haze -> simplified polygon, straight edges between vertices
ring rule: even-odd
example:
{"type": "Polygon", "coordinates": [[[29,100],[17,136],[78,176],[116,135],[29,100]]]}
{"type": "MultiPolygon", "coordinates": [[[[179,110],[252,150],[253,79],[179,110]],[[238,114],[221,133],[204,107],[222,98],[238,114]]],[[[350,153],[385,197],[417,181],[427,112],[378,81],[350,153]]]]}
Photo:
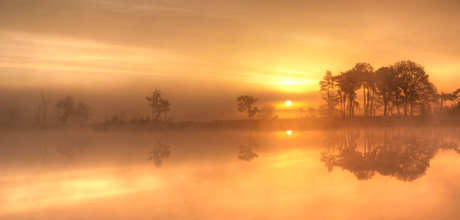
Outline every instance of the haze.
{"type": "Polygon", "coordinates": [[[460,77],[460,1],[362,1],[290,1],[84,0],[0,0],[0,219],[233,219],[374,219],[437,219],[456,220],[460,214],[460,77]]]}
{"type": "Polygon", "coordinates": [[[270,104],[281,107],[286,100],[292,100],[296,108],[319,107],[318,82],[329,69],[334,75],[352,68],[356,62],[367,62],[377,68],[402,60],[410,59],[424,66],[432,81],[441,91],[450,92],[458,88],[460,62],[460,30],[459,1],[453,1],[267,1],[89,1],[85,0],[63,1],[1,0],[0,5],[0,105],[3,113],[14,110],[20,112],[22,122],[30,121],[40,97],[41,88],[50,96],[53,103],[67,95],[86,102],[91,108],[93,122],[105,121],[106,117],[121,110],[134,109],[149,115],[149,108],[145,98],[158,88],[171,103],[171,117],[176,120],[244,119],[245,115],[236,111],[236,96],[249,95],[259,98],[259,106],[270,104]]]}

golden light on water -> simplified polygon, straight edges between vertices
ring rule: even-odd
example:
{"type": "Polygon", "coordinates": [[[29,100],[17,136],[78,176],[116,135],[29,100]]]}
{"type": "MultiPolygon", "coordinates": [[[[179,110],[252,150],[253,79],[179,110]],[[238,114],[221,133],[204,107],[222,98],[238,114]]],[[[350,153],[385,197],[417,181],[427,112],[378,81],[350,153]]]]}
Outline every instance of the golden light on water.
{"type": "Polygon", "coordinates": [[[292,134],[292,130],[287,130],[286,133],[287,135],[291,135],[292,134]]]}
{"type": "Polygon", "coordinates": [[[288,106],[289,106],[293,103],[289,100],[288,100],[284,103],[288,106]]]}

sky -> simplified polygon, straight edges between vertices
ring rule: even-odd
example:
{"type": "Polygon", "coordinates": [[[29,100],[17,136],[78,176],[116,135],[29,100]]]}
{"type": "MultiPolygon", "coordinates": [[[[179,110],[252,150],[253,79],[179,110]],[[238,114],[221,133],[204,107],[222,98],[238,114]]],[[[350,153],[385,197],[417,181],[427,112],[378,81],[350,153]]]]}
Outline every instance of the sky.
{"type": "Polygon", "coordinates": [[[246,115],[238,112],[236,98],[242,95],[251,95],[259,99],[255,106],[273,105],[281,112],[285,111],[296,112],[298,108],[317,107],[321,104],[318,83],[328,70],[334,75],[351,68],[358,62],[370,63],[376,69],[403,60],[411,60],[422,65],[440,92],[451,92],[458,89],[460,62],[460,2],[455,0],[381,1],[267,1],[225,1],[85,0],[0,0],[0,112],[3,116],[17,112],[22,121],[30,121],[41,100],[41,89],[50,97],[53,103],[67,95],[87,103],[92,108],[92,122],[102,121],[121,110],[133,109],[149,116],[150,109],[145,98],[156,89],[161,90],[163,98],[167,98],[171,104],[170,116],[175,120],[205,121],[227,119],[244,119],[246,115]],[[294,105],[287,107],[282,103],[291,99],[294,105]]]}

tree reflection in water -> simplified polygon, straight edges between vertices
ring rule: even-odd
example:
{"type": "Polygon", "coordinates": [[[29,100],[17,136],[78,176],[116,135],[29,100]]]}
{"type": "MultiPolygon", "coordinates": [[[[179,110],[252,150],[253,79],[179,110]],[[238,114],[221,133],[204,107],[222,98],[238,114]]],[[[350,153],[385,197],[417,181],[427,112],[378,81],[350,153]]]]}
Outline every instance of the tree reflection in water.
{"type": "Polygon", "coordinates": [[[259,156],[252,150],[259,147],[259,144],[255,142],[253,138],[252,137],[252,132],[250,132],[249,140],[247,145],[245,145],[241,144],[239,147],[239,152],[238,159],[249,161],[259,156]]]}
{"type": "Polygon", "coordinates": [[[154,147],[153,151],[150,152],[151,156],[147,159],[150,160],[152,160],[155,166],[158,168],[162,166],[162,161],[164,158],[168,158],[171,153],[170,147],[167,142],[167,137],[163,138],[161,137],[156,136],[155,139],[154,143],[154,147]],[[163,144],[163,139],[164,139],[164,143],[163,144]]]}
{"type": "Polygon", "coordinates": [[[365,130],[361,150],[358,145],[359,135],[359,130],[349,129],[338,132],[330,132],[327,136],[325,143],[326,148],[321,153],[321,161],[324,163],[330,173],[334,167],[340,167],[351,172],[356,176],[358,180],[369,180],[377,173],[384,176],[390,176],[403,181],[413,181],[425,175],[431,160],[439,150],[451,149],[460,153],[459,143],[453,140],[448,142],[444,140],[442,132],[423,132],[419,133],[411,130],[402,130],[392,131],[388,130],[380,131],[375,131],[365,130]]]}

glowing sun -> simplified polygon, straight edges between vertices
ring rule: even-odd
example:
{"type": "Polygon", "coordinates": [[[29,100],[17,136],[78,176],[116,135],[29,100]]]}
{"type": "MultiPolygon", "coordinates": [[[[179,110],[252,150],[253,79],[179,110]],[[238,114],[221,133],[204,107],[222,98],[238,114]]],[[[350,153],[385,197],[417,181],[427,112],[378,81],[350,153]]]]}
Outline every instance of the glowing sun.
{"type": "Polygon", "coordinates": [[[288,106],[289,106],[293,103],[289,100],[288,100],[284,103],[288,106]]]}

